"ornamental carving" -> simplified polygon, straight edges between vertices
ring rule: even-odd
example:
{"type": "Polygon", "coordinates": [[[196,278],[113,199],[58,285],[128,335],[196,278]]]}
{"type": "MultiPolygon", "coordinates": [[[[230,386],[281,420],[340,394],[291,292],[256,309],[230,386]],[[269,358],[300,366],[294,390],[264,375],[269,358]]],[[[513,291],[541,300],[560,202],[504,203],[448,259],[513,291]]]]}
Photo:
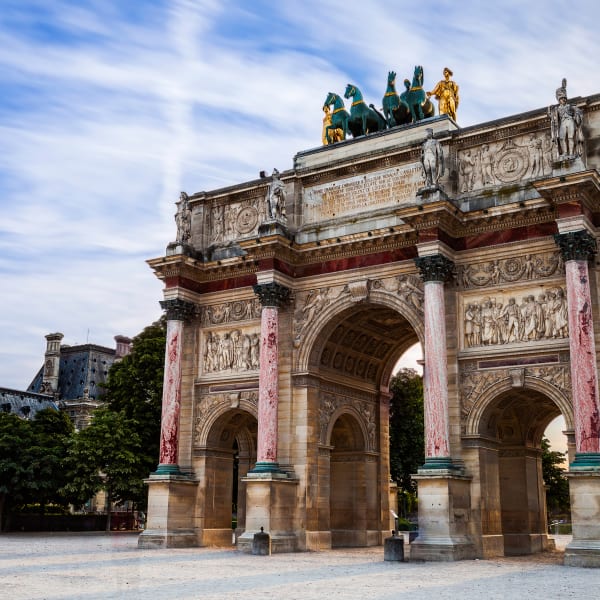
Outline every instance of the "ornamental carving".
{"type": "Polygon", "coordinates": [[[555,234],[554,238],[556,243],[559,247],[564,261],[575,260],[587,261],[593,258],[597,251],[597,247],[595,238],[585,230],[581,230],[560,234],[555,234]]]}
{"type": "Polygon", "coordinates": [[[206,225],[210,244],[220,244],[230,242],[242,237],[249,237],[256,234],[259,222],[260,208],[260,200],[254,199],[241,202],[226,204],[213,204],[207,214],[207,221],[206,225]]]}
{"type": "Polygon", "coordinates": [[[566,293],[563,287],[555,287],[550,289],[524,290],[520,297],[506,293],[500,293],[477,299],[465,299],[463,319],[464,343],[465,348],[484,346],[499,345],[548,339],[562,339],[568,337],[568,311],[566,293]]]}
{"type": "Polygon", "coordinates": [[[201,312],[201,322],[204,327],[208,327],[212,325],[216,325],[242,321],[259,319],[261,315],[261,306],[258,297],[246,300],[240,300],[202,307],[201,312]]]}
{"type": "Polygon", "coordinates": [[[223,412],[228,409],[240,409],[245,410],[255,416],[257,416],[258,410],[258,392],[254,391],[244,391],[240,392],[202,395],[195,405],[194,434],[194,444],[197,445],[201,443],[209,416],[216,411],[223,412]]]}
{"type": "Polygon", "coordinates": [[[260,302],[263,307],[282,307],[289,303],[290,297],[290,289],[275,282],[262,284],[256,284],[252,287],[254,292],[258,297],[260,302]]]}
{"type": "Polygon", "coordinates": [[[367,450],[375,451],[376,447],[376,434],[377,430],[375,405],[367,401],[363,401],[344,395],[326,392],[322,393],[319,411],[320,437],[320,443],[324,445],[327,443],[327,433],[332,416],[337,410],[343,407],[350,407],[361,416],[366,432],[367,438],[366,442],[367,450]]]}
{"type": "Polygon", "coordinates": [[[560,252],[548,252],[537,254],[531,254],[462,265],[457,266],[458,279],[463,289],[521,281],[535,280],[549,277],[564,273],[564,265],[560,252]]]}
{"type": "Polygon", "coordinates": [[[488,186],[519,182],[528,179],[534,179],[552,173],[552,142],[550,133],[533,133],[499,142],[483,144],[479,147],[474,147],[463,150],[458,153],[458,188],[460,192],[465,193],[488,186]]]}
{"type": "Polygon", "coordinates": [[[476,361],[462,365],[460,376],[461,411],[463,423],[480,397],[491,387],[504,380],[510,380],[511,387],[522,387],[526,385],[526,379],[539,379],[551,385],[568,397],[571,392],[571,380],[570,367],[565,364],[561,364],[550,366],[530,366],[520,368],[519,384],[515,386],[515,373],[516,369],[510,368],[478,371],[476,367],[476,361]]]}
{"type": "Polygon", "coordinates": [[[424,282],[444,282],[448,280],[452,277],[454,270],[454,263],[443,255],[438,254],[424,257],[418,257],[414,259],[416,265],[424,282]]]}
{"type": "Polygon", "coordinates": [[[193,303],[177,298],[161,301],[160,300],[160,305],[166,314],[167,321],[173,320],[184,321],[188,321],[194,316],[196,307],[193,303]]]}
{"type": "Polygon", "coordinates": [[[215,373],[235,373],[249,371],[255,371],[259,369],[260,346],[260,336],[258,328],[238,328],[226,330],[203,332],[203,340],[201,360],[201,370],[204,375],[215,373]]]}

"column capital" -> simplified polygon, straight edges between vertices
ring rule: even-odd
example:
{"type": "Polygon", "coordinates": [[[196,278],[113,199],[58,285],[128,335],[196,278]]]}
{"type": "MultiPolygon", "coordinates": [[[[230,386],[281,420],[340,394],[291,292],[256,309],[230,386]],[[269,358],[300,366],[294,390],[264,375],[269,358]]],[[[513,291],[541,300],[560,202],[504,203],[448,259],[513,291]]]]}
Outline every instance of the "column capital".
{"type": "Polygon", "coordinates": [[[421,257],[416,257],[414,260],[416,265],[419,270],[421,278],[425,282],[441,282],[443,283],[450,279],[454,270],[454,262],[441,254],[440,254],[421,257]]]}
{"type": "Polygon", "coordinates": [[[254,293],[258,296],[262,306],[265,307],[282,307],[288,303],[290,299],[290,289],[275,282],[260,284],[254,284],[253,289],[254,293]]]}
{"type": "Polygon", "coordinates": [[[575,260],[589,260],[594,257],[597,251],[596,239],[586,230],[579,230],[570,232],[555,234],[554,237],[555,242],[559,247],[564,261],[575,260]]]}
{"type": "Polygon", "coordinates": [[[195,312],[195,305],[192,303],[178,298],[160,301],[160,306],[166,313],[166,317],[168,321],[174,320],[179,321],[189,321],[195,312]]]}

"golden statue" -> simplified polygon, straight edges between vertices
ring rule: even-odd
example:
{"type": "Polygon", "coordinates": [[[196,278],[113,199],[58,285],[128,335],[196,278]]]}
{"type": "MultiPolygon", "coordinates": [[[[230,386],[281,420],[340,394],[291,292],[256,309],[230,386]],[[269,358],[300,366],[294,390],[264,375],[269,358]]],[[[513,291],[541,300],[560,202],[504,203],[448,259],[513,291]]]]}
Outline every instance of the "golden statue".
{"type": "Polygon", "coordinates": [[[456,122],[456,110],[459,104],[459,86],[449,78],[454,74],[447,66],[443,69],[444,80],[439,81],[433,90],[427,93],[428,98],[433,95],[438,100],[439,114],[448,114],[456,122]]]}
{"type": "Polygon", "coordinates": [[[333,144],[333,143],[344,140],[343,131],[341,128],[330,129],[329,135],[331,139],[331,142],[328,142],[327,137],[327,128],[332,125],[332,118],[329,105],[323,106],[324,115],[323,120],[322,137],[322,141],[323,145],[333,144]]]}

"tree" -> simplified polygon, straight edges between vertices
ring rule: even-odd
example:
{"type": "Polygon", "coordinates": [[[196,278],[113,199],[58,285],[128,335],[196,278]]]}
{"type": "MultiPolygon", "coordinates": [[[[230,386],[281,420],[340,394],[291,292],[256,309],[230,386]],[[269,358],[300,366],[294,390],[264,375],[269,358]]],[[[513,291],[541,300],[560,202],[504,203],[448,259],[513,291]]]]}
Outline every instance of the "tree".
{"type": "Polygon", "coordinates": [[[158,465],[162,398],[162,391],[166,334],[163,322],[158,322],[146,328],[133,340],[131,353],[111,367],[103,396],[105,406],[96,411],[89,426],[74,436],[68,459],[70,482],[63,488],[74,504],[81,505],[103,488],[107,494],[107,503],[132,501],[140,508],[145,508],[147,500],[143,479],[158,465]]]}
{"type": "Polygon", "coordinates": [[[0,530],[6,529],[6,517],[10,510],[24,501],[28,494],[33,473],[30,450],[33,445],[33,433],[29,423],[14,414],[8,413],[0,413],[0,530]]]}
{"type": "Polygon", "coordinates": [[[542,462],[543,478],[547,487],[546,496],[548,514],[564,514],[570,512],[570,501],[568,480],[565,475],[565,470],[563,466],[565,459],[565,453],[551,450],[549,440],[543,436],[541,445],[542,449],[542,462]]]}
{"type": "Polygon", "coordinates": [[[424,462],[424,423],[423,400],[423,386],[422,377],[413,369],[404,368],[400,370],[391,380],[390,389],[392,396],[390,403],[390,469],[392,479],[398,482],[399,490],[412,493],[416,492],[416,485],[410,478],[424,462]]]}
{"type": "Polygon", "coordinates": [[[37,412],[30,424],[33,435],[33,444],[30,449],[32,477],[29,487],[28,502],[40,505],[40,513],[44,514],[46,505],[50,504],[67,505],[61,490],[67,482],[64,462],[66,458],[71,436],[74,430],[72,422],[66,413],[49,408],[37,412]]]}

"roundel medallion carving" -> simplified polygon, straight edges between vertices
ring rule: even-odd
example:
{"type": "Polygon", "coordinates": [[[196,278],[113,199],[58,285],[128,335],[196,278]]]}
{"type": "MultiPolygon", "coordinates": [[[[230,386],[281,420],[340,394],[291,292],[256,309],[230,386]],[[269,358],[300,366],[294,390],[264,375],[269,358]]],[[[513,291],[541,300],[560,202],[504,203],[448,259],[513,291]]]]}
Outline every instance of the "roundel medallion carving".
{"type": "Polygon", "coordinates": [[[255,207],[251,206],[246,206],[239,211],[237,217],[236,222],[236,226],[239,233],[243,234],[251,232],[256,226],[258,222],[258,211],[255,207]]]}
{"type": "Polygon", "coordinates": [[[494,163],[494,173],[499,180],[505,183],[513,182],[518,180],[525,176],[529,165],[527,153],[515,146],[511,146],[497,153],[494,163]]]}

